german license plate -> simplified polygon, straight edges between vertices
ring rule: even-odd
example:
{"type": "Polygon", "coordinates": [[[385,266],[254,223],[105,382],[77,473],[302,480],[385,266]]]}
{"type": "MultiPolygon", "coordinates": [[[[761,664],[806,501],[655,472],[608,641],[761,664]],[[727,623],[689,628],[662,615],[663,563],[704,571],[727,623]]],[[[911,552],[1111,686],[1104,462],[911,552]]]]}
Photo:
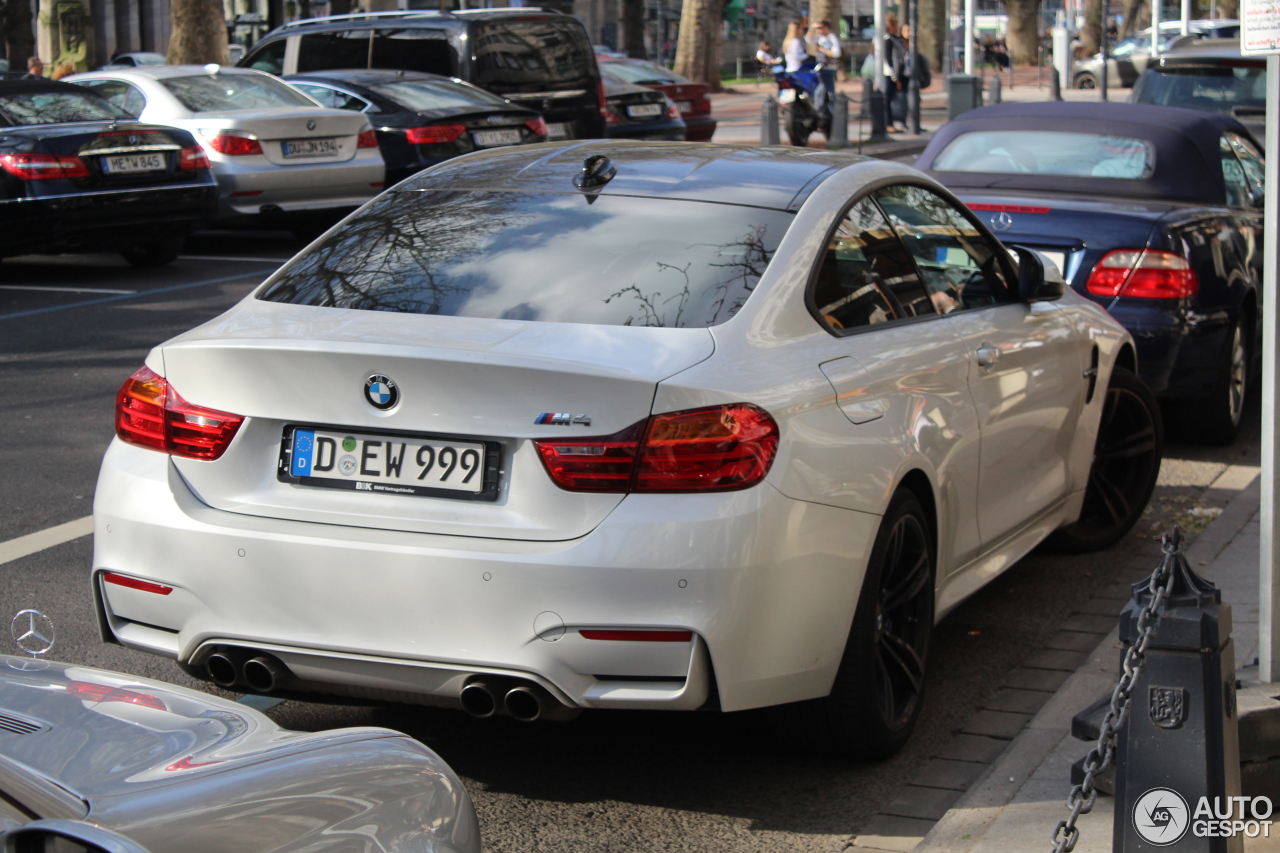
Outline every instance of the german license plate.
{"type": "Polygon", "coordinates": [[[642,104],[627,107],[627,112],[629,117],[635,118],[654,117],[662,114],[664,108],[659,104],[642,104]]]}
{"type": "Polygon", "coordinates": [[[778,95],[778,102],[781,104],[790,104],[794,102],[796,98],[796,89],[781,89],[778,95]]]}
{"type": "Polygon", "coordinates": [[[547,123],[548,133],[549,139],[562,139],[569,138],[569,132],[567,123],[547,123]]]}
{"type": "Polygon", "coordinates": [[[505,130],[491,130],[474,132],[473,137],[476,145],[482,147],[493,147],[519,144],[521,140],[521,132],[516,129],[507,129],[505,130]]]}
{"type": "Polygon", "coordinates": [[[688,114],[692,112],[692,103],[688,101],[678,101],[677,104],[678,111],[682,114],[688,114]]]}
{"type": "Polygon", "coordinates": [[[438,495],[442,492],[478,494],[486,488],[486,447],[484,443],[410,436],[376,435],[296,427],[284,442],[281,470],[291,480],[307,485],[388,494],[415,495],[438,495]]]}
{"type": "Polygon", "coordinates": [[[282,144],[284,158],[307,158],[333,156],[339,154],[339,147],[337,139],[333,138],[316,139],[285,141],[282,144]]]}
{"type": "Polygon", "coordinates": [[[145,154],[110,156],[102,158],[102,172],[112,174],[157,171],[166,169],[168,164],[165,154],[158,152],[145,154]]]}

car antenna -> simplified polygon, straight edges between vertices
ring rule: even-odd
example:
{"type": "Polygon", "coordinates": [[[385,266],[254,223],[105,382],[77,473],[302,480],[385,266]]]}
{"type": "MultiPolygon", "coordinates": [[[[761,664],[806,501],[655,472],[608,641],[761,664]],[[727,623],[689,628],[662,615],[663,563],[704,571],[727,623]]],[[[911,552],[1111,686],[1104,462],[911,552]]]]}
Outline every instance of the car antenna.
{"type": "Polygon", "coordinates": [[[582,170],[574,177],[573,182],[576,188],[589,191],[597,191],[615,177],[617,170],[615,166],[606,155],[599,154],[589,156],[584,160],[582,170]]]}

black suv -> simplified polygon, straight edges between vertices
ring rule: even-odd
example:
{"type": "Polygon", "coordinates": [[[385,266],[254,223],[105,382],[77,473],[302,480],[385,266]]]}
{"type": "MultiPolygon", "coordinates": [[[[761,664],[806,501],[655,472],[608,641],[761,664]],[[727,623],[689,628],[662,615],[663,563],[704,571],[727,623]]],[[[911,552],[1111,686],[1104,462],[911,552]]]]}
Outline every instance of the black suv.
{"type": "Polygon", "coordinates": [[[459,78],[543,114],[552,138],[602,138],[605,134],[603,91],[593,49],[584,26],[574,17],[553,11],[513,8],[428,12],[371,13],[295,21],[269,33],[237,64],[280,76],[335,69],[371,68],[418,71],[459,78]]]}

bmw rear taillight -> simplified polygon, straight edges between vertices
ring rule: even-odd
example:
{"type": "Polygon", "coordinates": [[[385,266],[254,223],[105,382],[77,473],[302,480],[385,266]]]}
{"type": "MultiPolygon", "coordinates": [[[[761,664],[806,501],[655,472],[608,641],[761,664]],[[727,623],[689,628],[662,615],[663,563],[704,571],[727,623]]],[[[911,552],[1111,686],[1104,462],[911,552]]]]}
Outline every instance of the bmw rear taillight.
{"type": "Polygon", "coordinates": [[[207,138],[208,145],[220,154],[232,156],[262,155],[263,151],[257,138],[248,134],[231,131],[221,131],[207,138]]]}
{"type": "Polygon", "coordinates": [[[538,440],[534,443],[552,480],[566,490],[622,493],[633,492],[688,492],[736,490],[753,486],[765,477],[776,454],[779,434],[776,422],[763,410],[751,404],[736,404],[655,415],[617,434],[606,437],[538,440]]]}
{"type": "Polygon", "coordinates": [[[375,131],[371,127],[367,127],[359,132],[357,139],[357,148],[361,149],[378,148],[378,143],[375,131]]]}
{"type": "Polygon", "coordinates": [[[540,118],[528,119],[525,123],[531,132],[538,136],[545,137],[549,135],[549,131],[544,119],[540,118]]]}
{"type": "Polygon", "coordinates": [[[598,89],[599,109],[602,117],[609,119],[610,113],[605,92],[605,88],[602,79],[598,83],[598,89]]]}
{"type": "Polygon", "coordinates": [[[667,110],[666,114],[668,118],[680,118],[681,114],[677,105],[673,101],[667,100],[667,110]]]}
{"type": "Polygon", "coordinates": [[[406,133],[407,141],[412,144],[427,144],[450,143],[459,138],[466,130],[465,125],[455,124],[430,126],[409,129],[406,133]]]}
{"type": "Polygon", "coordinates": [[[29,153],[0,154],[0,166],[7,172],[22,180],[53,180],[89,177],[89,170],[79,156],[29,153]]]}
{"type": "Polygon", "coordinates": [[[179,170],[186,170],[211,169],[211,163],[202,147],[197,145],[184,148],[180,151],[179,162],[179,170]]]}
{"type": "Polygon", "coordinates": [[[1186,259],[1176,253],[1160,250],[1145,250],[1125,249],[1108,252],[1093,269],[1086,284],[1086,290],[1093,294],[1106,297],[1173,299],[1189,298],[1198,292],[1198,278],[1186,259]]]}
{"type": "Polygon", "coordinates": [[[116,411],[116,432],[121,441],[187,458],[207,460],[217,460],[230,444],[244,419],[240,416],[191,404],[184,400],[166,380],[144,366],[124,382],[117,396],[116,411]]]}

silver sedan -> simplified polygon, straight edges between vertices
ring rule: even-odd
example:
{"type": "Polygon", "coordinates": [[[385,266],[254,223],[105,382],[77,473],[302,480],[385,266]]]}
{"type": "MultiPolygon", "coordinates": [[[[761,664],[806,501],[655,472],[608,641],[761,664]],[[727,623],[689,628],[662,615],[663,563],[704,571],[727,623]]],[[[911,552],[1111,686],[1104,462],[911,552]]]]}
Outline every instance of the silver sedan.
{"type": "Polygon", "coordinates": [[[284,82],[256,70],[210,66],[153,66],[72,75],[66,80],[84,86],[143,121],[183,128],[193,133],[207,152],[220,188],[219,217],[288,212],[309,212],[355,208],[377,194],[383,187],[385,169],[374,132],[364,114],[325,108],[284,82]]]}

